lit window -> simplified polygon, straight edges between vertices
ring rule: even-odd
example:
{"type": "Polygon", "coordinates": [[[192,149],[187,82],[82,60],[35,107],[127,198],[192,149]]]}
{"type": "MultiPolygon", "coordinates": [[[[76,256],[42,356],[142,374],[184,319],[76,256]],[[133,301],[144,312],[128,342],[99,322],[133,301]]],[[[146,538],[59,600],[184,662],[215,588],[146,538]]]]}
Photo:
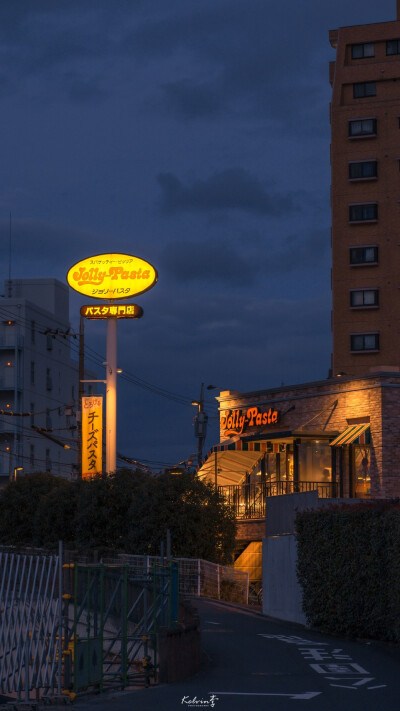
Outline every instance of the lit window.
{"type": "Polygon", "coordinates": [[[356,307],[360,308],[365,307],[375,307],[379,305],[379,293],[377,289],[362,289],[358,290],[350,290],[350,306],[355,308],[356,307]]]}
{"type": "Polygon", "coordinates": [[[349,205],[349,221],[351,222],[372,221],[376,221],[378,217],[378,207],[377,203],[367,203],[363,204],[349,205]]]}
{"type": "Polygon", "coordinates": [[[355,334],[351,335],[351,351],[356,352],[375,351],[379,350],[379,333],[368,333],[366,334],[355,334]]]}
{"type": "Polygon", "coordinates": [[[354,247],[350,248],[350,265],[361,265],[378,264],[378,246],[365,246],[363,247],[354,247]]]}
{"type": "Polygon", "coordinates": [[[360,82],[353,84],[353,98],[364,98],[376,96],[376,82],[360,82]]]}
{"type": "Polygon", "coordinates": [[[386,42],[386,54],[389,55],[393,55],[400,54],[400,39],[395,39],[397,40],[390,40],[386,42]]]}
{"type": "Polygon", "coordinates": [[[376,118],[369,118],[363,119],[353,120],[349,121],[349,137],[357,137],[372,136],[376,135],[377,131],[377,122],[376,118]]]}
{"type": "Polygon", "coordinates": [[[362,44],[358,44],[352,45],[351,52],[352,59],[357,59],[369,57],[374,57],[374,43],[364,43],[362,44]]]}
{"type": "Polygon", "coordinates": [[[373,161],[367,161],[353,162],[349,163],[349,179],[352,180],[373,178],[377,178],[377,161],[375,160],[373,161]]]}

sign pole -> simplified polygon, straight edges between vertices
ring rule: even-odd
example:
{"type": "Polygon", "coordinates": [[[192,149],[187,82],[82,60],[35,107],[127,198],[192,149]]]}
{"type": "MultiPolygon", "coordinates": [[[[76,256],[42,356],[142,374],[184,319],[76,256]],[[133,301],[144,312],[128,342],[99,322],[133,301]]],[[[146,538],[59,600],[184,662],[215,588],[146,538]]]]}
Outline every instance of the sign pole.
{"type": "Polygon", "coordinates": [[[109,474],[116,471],[116,438],[117,416],[117,318],[107,318],[107,334],[106,357],[106,473],[109,474]]]}

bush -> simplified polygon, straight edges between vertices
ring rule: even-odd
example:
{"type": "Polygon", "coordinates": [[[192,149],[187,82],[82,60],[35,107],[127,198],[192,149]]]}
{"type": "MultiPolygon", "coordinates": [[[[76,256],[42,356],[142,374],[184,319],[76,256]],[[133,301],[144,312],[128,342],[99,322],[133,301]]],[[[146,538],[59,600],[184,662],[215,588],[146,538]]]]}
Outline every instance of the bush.
{"type": "Polygon", "coordinates": [[[400,510],[397,503],[383,503],[331,508],[327,510],[302,512],[297,515],[296,522],[298,549],[298,579],[303,588],[303,608],[309,623],[326,631],[354,636],[390,640],[400,640],[400,510]]]}
{"type": "Polygon", "coordinates": [[[219,563],[230,563],[233,555],[236,529],[234,514],[211,485],[203,483],[194,474],[164,475],[154,478],[139,471],[123,469],[109,476],[99,476],[74,483],[48,474],[36,474],[18,478],[0,491],[0,543],[8,545],[54,547],[59,540],[79,550],[111,551],[152,555],[160,553],[161,542],[166,540],[167,530],[171,533],[172,554],[177,557],[198,557],[219,563]]]}

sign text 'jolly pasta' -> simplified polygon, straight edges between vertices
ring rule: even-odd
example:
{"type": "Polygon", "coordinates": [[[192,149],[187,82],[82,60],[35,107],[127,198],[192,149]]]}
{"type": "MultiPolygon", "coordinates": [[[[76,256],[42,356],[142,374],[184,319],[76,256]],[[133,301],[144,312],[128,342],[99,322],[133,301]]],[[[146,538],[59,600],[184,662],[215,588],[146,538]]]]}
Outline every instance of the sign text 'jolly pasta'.
{"type": "Polygon", "coordinates": [[[125,299],[142,293],[153,287],[157,281],[158,277],[156,269],[148,262],[136,256],[124,254],[111,253],[92,256],[77,263],[67,272],[67,281],[69,286],[80,293],[96,299],[125,299]]]}

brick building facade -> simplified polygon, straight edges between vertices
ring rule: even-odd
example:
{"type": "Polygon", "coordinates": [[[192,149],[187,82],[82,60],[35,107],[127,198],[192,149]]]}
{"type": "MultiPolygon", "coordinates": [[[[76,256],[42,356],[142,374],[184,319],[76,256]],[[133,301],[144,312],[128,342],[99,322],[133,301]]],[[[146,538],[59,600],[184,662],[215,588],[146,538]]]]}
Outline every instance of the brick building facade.
{"type": "Polygon", "coordinates": [[[332,374],[344,373],[358,375],[380,366],[393,370],[400,367],[400,243],[398,234],[400,225],[400,92],[400,1],[397,1],[397,21],[345,27],[330,32],[330,44],[336,51],[336,60],[330,63],[330,82],[332,86],[331,117],[331,195],[332,217],[332,282],[333,302],[332,319],[333,341],[332,374]]]}
{"type": "Polygon", "coordinates": [[[200,472],[213,482],[217,476],[218,487],[230,487],[257,484],[263,484],[270,488],[267,495],[317,489],[322,497],[380,498],[400,496],[400,442],[398,434],[400,430],[400,373],[377,372],[355,378],[348,376],[295,386],[244,393],[226,391],[220,393],[220,444],[213,448],[206,463],[200,472]]]}

